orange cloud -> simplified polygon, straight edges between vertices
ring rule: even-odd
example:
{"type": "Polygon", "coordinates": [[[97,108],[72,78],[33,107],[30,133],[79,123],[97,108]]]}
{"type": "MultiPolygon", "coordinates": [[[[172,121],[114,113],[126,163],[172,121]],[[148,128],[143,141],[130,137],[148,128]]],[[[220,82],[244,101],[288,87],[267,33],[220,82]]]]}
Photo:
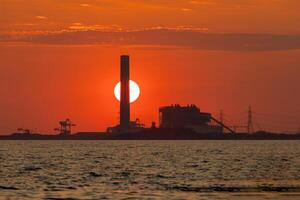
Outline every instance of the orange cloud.
{"type": "Polygon", "coordinates": [[[43,20],[49,18],[45,16],[35,16],[36,20],[37,19],[43,20]]]}
{"type": "Polygon", "coordinates": [[[201,31],[199,29],[191,27],[184,27],[170,28],[156,27],[144,29],[127,29],[120,27],[103,27],[99,25],[93,25],[89,26],[78,22],[72,24],[69,30],[65,30],[56,32],[47,32],[33,35],[33,34],[17,38],[10,38],[6,36],[0,36],[0,41],[9,42],[7,41],[17,42],[15,41],[48,44],[87,45],[121,45],[125,46],[129,45],[138,46],[168,46],[185,47],[206,50],[235,51],[272,51],[294,49],[300,49],[300,35],[287,35],[265,34],[226,33],[216,33],[201,31]]]}
{"type": "Polygon", "coordinates": [[[80,4],[81,7],[91,7],[91,4],[81,3],[83,4],[80,4]]]}

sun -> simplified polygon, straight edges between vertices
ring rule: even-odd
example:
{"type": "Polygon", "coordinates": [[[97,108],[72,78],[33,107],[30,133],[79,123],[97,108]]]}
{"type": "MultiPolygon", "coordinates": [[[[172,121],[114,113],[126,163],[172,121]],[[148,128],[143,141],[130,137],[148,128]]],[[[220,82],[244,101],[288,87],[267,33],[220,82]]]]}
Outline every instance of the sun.
{"type": "MultiPolygon", "coordinates": [[[[140,95],[140,89],[137,83],[131,80],[130,79],[130,84],[129,82],[130,88],[130,103],[131,103],[135,102],[139,97],[140,95]]],[[[114,90],[114,94],[117,100],[120,101],[120,82],[118,82],[115,87],[114,90]]]]}

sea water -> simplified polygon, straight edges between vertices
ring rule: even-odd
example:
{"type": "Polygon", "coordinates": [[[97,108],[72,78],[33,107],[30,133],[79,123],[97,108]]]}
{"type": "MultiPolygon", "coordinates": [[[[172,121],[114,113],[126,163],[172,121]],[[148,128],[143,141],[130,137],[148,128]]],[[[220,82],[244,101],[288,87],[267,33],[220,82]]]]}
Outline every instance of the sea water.
{"type": "Polygon", "coordinates": [[[0,199],[300,199],[300,141],[0,141],[0,199]]]}

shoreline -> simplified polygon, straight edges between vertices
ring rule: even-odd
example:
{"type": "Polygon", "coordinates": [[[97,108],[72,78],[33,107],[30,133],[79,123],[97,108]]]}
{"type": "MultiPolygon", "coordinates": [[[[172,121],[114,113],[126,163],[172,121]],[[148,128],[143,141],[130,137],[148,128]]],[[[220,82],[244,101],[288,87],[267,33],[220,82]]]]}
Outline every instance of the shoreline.
{"type": "Polygon", "coordinates": [[[70,135],[57,135],[35,134],[21,134],[17,133],[9,135],[1,135],[0,140],[300,140],[300,134],[281,134],[265,132],[257,132],[252,134],[242,133],[233,134],[231,133],[196,133],[188,130],[184,130],[158,129],[151,129],[132,133],[121,133],[117,135],[111,135],[105,132],[81,132],[70,135]]]}

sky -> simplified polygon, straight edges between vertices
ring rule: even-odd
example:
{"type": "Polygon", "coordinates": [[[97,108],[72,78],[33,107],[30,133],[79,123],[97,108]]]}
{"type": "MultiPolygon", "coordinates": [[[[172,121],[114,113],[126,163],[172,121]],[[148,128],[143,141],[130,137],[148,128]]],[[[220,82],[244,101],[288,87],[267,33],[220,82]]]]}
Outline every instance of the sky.
{"type": "Polygon", "coordinates": [[[148,126],[154,121],[158,123],[158,110],[160,106],[175,104],[197,104],[203,112],[211,112],[216,118],[223,109],[225,121],[228,125],[245,125],[247,121],[247,110],[250,105],[253,111],[254,125],[256,130],[284,131],[295,132],[300,129],[300,86],[299,82],[300,66],[300,1],[295,0],[131,0],[0,0],[0,127],[0,134],[12,133],[18,128],[28,128],[37,132],[52,133],[59,120],[69,118],[77,124],[74,131],[102,131],[118,122],[119,105],[113,94],[114,85],[119,81],[119,56],[123,54],[131,55],[131,78],[139,84],[141,91],[140,99],[132,104],[132,119],[138,118],[148,126]]]}

